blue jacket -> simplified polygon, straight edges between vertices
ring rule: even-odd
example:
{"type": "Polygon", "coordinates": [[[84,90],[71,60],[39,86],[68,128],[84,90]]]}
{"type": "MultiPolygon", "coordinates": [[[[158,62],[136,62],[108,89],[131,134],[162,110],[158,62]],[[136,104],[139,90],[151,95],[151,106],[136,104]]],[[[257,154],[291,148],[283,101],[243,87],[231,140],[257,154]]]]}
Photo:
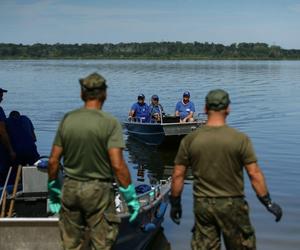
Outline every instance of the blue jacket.
{"type": "Polygon", "coordinates": [[[156,105],[150,104],[149,107],[150,112],[151,116],[155,114],[155,113],[159,114],[164,113],[164,112],[163,108],[161,104],[156,105]]]}
{"type": "Polygon", "coordinates": [[[135,114],[134,118],[135,117],[139,119],[137,120],[142,120],[142,122],[150,122],[150,113],[149,106],[145,103],[141,105],[141,104],[137,102],[132,105],[131,110],[133,110],[135,114]]]}
{"type": "Polygon", "coordinates": [[[180,115],[180,119],[184,119],[186,117],[191,113],[189,112],[195,112],[195,108],[194,103],[190,101],[186,104],[185,104],[181,101],[179,101],[176,106],[175,112],[176,111],[178,111],[180,115]]]}

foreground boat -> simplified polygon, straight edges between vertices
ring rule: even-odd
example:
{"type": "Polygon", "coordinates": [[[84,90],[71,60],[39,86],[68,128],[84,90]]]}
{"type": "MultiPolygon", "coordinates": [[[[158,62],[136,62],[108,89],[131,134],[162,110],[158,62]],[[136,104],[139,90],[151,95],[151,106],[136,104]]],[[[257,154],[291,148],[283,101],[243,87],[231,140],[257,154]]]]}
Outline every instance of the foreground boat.
{"type": "Polygon", "coordinates": [[[124,126],[125,126],[129,135],[144,143],[148,145],[159,145],[164,144],[173,145],[177,143],[181,140],[183,136],[195,130],[199,127],[205,124],[205,119],[199,119],[193,122],[180,123],[178,117],[172,116],[167,116],[163,118],[161,123],[143,123],[139,121],[134,119],[124,122],[124,126]]]}
{"type": "MultiPolygon", "coordinates": [[[[35,167],[23,167],[23,188],[27,192],[18,192],[16,197],[9,197],[7,203],[14,199],[15,203],[15,213],[13,218],[0,218],[1,237],[0,238],[0,249],[12,250],[37,249],[44,249],[53,250],[61,249],[60,242],[60,236],[58,226],[59,217],[48,217],[47,208],[47,193],[42,191],[46,190],[46,186],[47,174],[35,167]],[[26,178],[31,181],[35,180],[38,175],[38,185],[28,185],[26,178]],[[37,192],[36,186],[40,186],[38,190],[43,192],[37,192]]],[[[139,214],[134,223],[129,223],[129,215],[127,205],[116,191],[116,210],[118,215],[121,219],[120,230],[116,243],[113,248],[114,250],[141,249],[145,248],[151,239],[160,229],[168,203],[168,194],[170,190],[171,180],[162,180],[154,186],[150,186],[144,184],[137,187],[138,197],[141,207],[139,214]]],[[[83,249],[89,249],[89,241],[87,237],[83,249]]]]}

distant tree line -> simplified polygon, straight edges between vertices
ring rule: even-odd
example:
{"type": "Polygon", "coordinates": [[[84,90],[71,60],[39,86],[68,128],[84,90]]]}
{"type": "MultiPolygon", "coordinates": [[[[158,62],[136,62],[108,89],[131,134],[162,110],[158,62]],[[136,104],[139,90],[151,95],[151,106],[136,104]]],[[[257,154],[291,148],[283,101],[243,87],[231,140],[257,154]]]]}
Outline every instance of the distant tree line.
{"type": "Polygon", "coordinates": [[[144,43],[123,43],[113,44],[109,43],[99,44],[63,44],[59,43],[53,44],[45,44],[37,43],[32,45],[28,45],[7,43],[0,43],[0,59],[296,59],[300,60],[300,50],[292,49],[283,49],[279,46],[271,45],[264,43],[236,43],[226,46],[222,44],[193,42],[194,43],[172,42],[146,42],[144,43]]]}

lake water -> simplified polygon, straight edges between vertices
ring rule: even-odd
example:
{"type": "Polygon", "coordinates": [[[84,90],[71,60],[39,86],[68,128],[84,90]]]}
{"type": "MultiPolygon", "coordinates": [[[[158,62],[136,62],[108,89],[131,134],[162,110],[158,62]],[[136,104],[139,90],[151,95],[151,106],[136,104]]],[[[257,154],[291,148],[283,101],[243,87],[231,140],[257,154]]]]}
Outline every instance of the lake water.
{"type": "MultiPolygon", "coordinates": [[[[281,223],[275,223],[273,216],[258,202],[246,175],[246,194],[250,206],[252,222],[256,230],[258,249],[268,250],[299,249],[300,241],[300,168],[299,164],[300,156],[300,61],[162,61],[110,60],[66,60],[14,61],[0,61],[0,87],[7,89],[2,106],[7,114],[12,110],[18,110],[32,119],[38,139],[38,149],[42,155],[48,155],[58,123],[65,112],[80,107],[82,103],[79,97],[79,86],[78,79],[96,71],[102,74],[108,81],[108,98],[103,109],[113,114],[121,121],[127,118],[128,110],[140,92],[144,93],[148,102],[152,94],[158,94],[167,113],[173,113],[175,105],[185,90],[189,90],[197,112],[202,112],[205,94],[212,88],[225,88],[230,94],[232,102],[231,108],[232,112],[228,118],[229,124],[247,133],[252,139],[262,168],[265,174],[272,198],[283,207],[284,214],[281,223]]],[[[148,181],[152,178],[165,178],[171,174],[175,151],[146,146],[128,138],[125,153],[126,159],[135,182],[148,181]]],[[[193,224],[192,201],[192,188],[191,181],[187,179],[183,195],[183,218],[180,226],[173,224],[167,214],[163,225],[164,229],[156,243],[160,242],[154,249],[164,249],[168,241],[172,250],[190,249],[191,228],[193,224]]]]}

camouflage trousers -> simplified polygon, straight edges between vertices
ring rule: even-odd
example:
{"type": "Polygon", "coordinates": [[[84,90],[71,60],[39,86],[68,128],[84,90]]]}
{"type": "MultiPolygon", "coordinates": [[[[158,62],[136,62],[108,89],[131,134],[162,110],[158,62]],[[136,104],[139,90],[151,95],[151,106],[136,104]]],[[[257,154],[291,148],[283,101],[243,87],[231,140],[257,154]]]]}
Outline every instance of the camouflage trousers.
{"type": "Polygon", "coordinates": [[[236,197],[232,198],[194,198],[194,204],[195,226],[193,232],[193,236],[191,244],[193,250],[198,250],[221,249],[221,235],[223,236],[224,242],[227,250],[244,250],[249,249],[253,250],[256,249],[256,241],[254,229],[251,225],[249,217],[249,208],[247,202],[243,199],[245,198],[236,197]]]}
{"type": "Polygon", "coordinates": [[[118,234],[120,219],[116,214],[113,189],[111,183],[101,182],[99,180],[83,181],[73,180],[75,179],[65,178],[62,193],[62,207],[60,213],[59,226],[62,240],[63,248],[70,250],[88,249],[107,250],[111,248],[115,241],[118,234]],[[88,244],[86,243],[88,237],[88,244]]]}

